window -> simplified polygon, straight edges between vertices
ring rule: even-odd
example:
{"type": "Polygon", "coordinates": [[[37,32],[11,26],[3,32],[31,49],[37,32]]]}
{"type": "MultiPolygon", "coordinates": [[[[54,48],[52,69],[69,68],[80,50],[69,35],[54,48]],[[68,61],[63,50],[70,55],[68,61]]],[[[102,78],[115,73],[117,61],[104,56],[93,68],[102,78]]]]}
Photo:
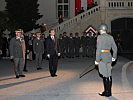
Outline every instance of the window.
{"type": "Polygon", "coordinates": [[[58,18],[61,14],[64,18],[69,18],[69,0],[57,0],[57,16],[58,18]]]}
{"type": "Polygon", "coordinates": [[[62,3],[62,0],[58,0],[58,3],[62,3]]]}
{"type": "Polygon", "coordinates": [[[68,3],[68,0],[64,0],[64,3],[68,3]]]}

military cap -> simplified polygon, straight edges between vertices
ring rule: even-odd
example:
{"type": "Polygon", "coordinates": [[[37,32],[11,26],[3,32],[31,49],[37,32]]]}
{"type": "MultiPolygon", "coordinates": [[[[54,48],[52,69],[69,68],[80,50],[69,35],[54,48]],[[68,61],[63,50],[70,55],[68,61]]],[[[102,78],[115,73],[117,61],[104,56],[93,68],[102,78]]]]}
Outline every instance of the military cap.
{"type": "Polygon", "coordinates": [[[22,32],[23,34],[23,30],[22,29],[18,29],[14,31],[17,32],[15,33],[22,32]]]}
{"type": "Polygon", "coordinates": [[[36,32],[36,35],[41,35],[41,33],[40,32],[36,32]]]}

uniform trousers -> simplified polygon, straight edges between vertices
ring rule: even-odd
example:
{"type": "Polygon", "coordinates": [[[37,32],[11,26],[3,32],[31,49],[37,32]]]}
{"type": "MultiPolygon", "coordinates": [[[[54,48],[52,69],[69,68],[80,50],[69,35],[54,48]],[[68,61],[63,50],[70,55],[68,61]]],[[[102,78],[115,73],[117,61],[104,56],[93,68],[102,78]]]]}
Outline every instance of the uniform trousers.
{"type": "Polygon", "coordinates": [[[39,68],[41,67],[42,61],[42,53],[36,53],[36,67],[39,68]]]}
{"type": "Polygon", "coordinates": [[[24,63],[24,59],[22,58],[14,58],[14,70],[16,75],[22,75],[23,73],[24,63]]]}

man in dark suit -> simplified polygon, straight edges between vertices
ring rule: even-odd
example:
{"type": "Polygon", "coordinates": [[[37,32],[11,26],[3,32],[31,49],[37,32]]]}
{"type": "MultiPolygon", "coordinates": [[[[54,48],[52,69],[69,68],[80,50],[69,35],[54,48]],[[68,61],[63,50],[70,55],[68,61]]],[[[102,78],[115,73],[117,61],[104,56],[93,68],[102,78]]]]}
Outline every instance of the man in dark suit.
{"type": "Polygon", "coordinates": [[[55,37],[55,33],[54,29],[50,29],[49,34],[49,35],[46,40],[46,46],[47,56],[49,59],[49,70],[52,77],[57,77],[56,72],[57,70],[58,58],[60,55],[60,51],[57,37],[55,37]]]}

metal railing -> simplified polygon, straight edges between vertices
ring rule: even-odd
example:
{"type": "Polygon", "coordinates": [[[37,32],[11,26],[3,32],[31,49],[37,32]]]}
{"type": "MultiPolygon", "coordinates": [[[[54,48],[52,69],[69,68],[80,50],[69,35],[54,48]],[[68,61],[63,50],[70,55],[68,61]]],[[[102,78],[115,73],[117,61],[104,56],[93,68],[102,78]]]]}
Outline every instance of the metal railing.
{"type": "MultiPolygon", "coordinates": [[[[88,10],[87,11],[80,14],[68,20],[63,22],[64,23],[58,24],[58,25],[54,27],[56,33],[59,34],[64,32],[68,32],[66,31],[69,30],[73,27],[74,27],[81,21],[87,18],[92,16],[94,14],[100,11],[100,7],[99,6],[95,6],[97,7],[94,7],[88,10]]],[[[46,31],[45,33],[47,33],[46,31]]]]}

